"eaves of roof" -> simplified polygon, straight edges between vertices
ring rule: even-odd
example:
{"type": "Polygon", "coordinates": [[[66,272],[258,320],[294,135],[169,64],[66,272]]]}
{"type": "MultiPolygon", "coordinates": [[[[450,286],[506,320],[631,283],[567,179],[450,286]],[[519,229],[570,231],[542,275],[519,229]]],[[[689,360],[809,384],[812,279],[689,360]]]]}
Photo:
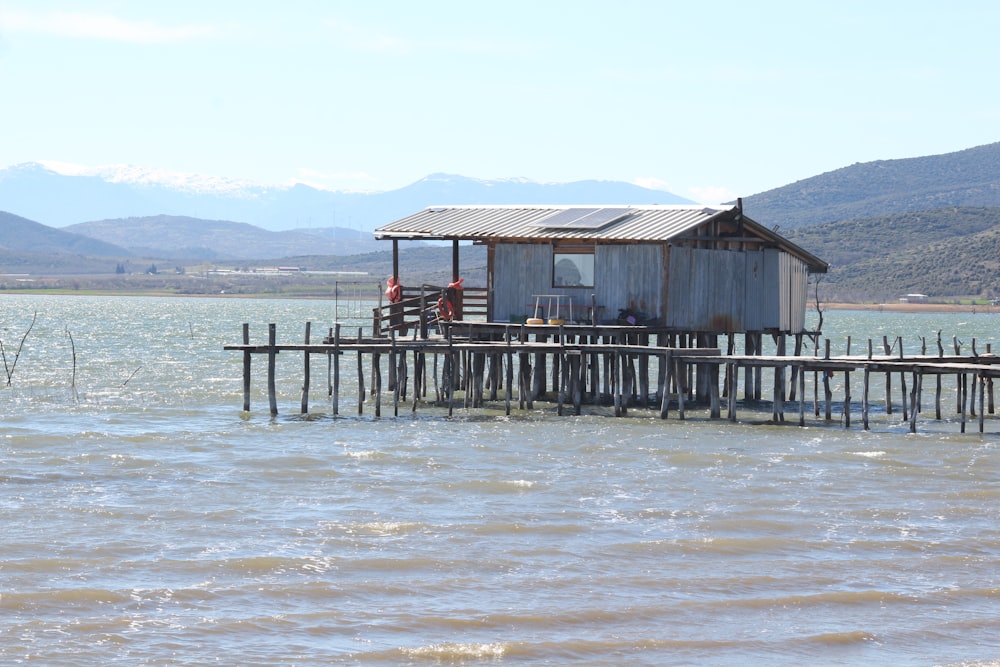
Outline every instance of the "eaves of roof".
{"type": "MultiPolygon", "coordinates": [[[[664,205],[606,206],[625,211],[627,215],[606,225],[595,228],[556,228],[544,226],[541,222],[562,211],[582,207],[559,205],[464,205],[460,206],[434,206],[378,228],[374,232],[376,239],[401,239],[479,241],[546,241],[559,240],[589,242],[666,242],[683,235],[719,216],[734,217],[742,214],[736,206],[664,205]]],[[[806,261],[812,272],[827,272],[828,264],[744,215],[743,222],[758,236],[806,261]]]]}

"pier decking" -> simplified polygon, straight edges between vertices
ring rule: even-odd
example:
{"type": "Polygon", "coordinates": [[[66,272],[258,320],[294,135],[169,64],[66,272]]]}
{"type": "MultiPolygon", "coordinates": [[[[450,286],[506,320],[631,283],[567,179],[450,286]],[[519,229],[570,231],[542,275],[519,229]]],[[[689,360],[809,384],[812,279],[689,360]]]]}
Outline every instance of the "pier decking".
{"type": "Polygon", "coordinates": [[[580,414],[583,403],[613,405],[615,416],[625,416],[632,407],[655,410],[666,420],[674,407],[679,419],[686,419],[686,409],[696,400],[709,409],[709,417],[721,419],[724,401],[727,419],[736,422],[740,375],[745,379],[743,401],[761,401],[761,371],[768,370],[773,378],[770,423],[786,423],[786,405],[797,407],[798,425],[806,426],[806,375],[812,373],[812,414],[826,422],[833,421],[831,378],[843,376],[843,407],[839,417],[847,428],[853,417],[852,374],[863,373],[860,415],[864,429],[870,428],[872,378],[885,378],[885,414],[894,414],[892,378],[899,378],[902,418],[915,433],[918,415],[923,413],[923,377],[935,377],[934,419],[942,420],[943,377],[955,378],[955,413],[963,433],[969,420],[977,418],[980,433],[985,430],[985,413],[994,414],[993,379],[1000,376],[1000,359],[990,352],[962,354],[956,341],[954,354],[945,355],[939,333],[936,355],[925,354],[903,355],[901,340],[896,355],[884,339],[882,354],[874,354],[871,340],[865,355],[831,355],[829,339],[822,355],[739,354],[706,345],[696,337],[643,326],[591,325],[525,325],[477,322],[455,322],[444,325],[441,333],[425,337],[365,336],[361,329],[347,334],[338,323],[317,342],[312,342],[311,323],[307,323],[302,343],[277,343],[277,326],[270,323],[266,343],[251,343],[248,324],[243,325],[243,342],[223,347],[243,354],[243,410],[250,411],[253,355],[264,355],[267,360],[267,391],[271,416],[278,414],[275,365],[278,353],[303,353],[301,413],[308,413],[311,357],[322,354],[328,361],[327,389],[333,415],[340,415],[342,365],[348,353],[356,358],[357,412],[362,415],[370,392],[376,416],[381,416],[384,394],[390,393],[394,416],[408,403],[412,412],[428,401],[428,376],[433,386],[433,405],[446,406],[450,416],[456,408],[475,409],[503,402],[505,413],[534,408],[535,400],[555,403],[556,414],[580,414]],[[383,383],[382,358],[387,360],[387,379],[383,383]],[[649,381],[655,364],[654,388],[649,381]]]}

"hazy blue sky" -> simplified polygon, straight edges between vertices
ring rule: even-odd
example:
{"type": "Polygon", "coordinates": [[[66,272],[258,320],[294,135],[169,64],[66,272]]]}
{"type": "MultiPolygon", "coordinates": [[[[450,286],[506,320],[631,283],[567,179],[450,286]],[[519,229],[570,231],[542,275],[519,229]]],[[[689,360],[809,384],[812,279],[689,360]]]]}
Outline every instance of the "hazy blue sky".
{"type": "Polygon", "coordinates": [[[336,189],[394,189],[439,171],[481,178],[521,177],[551,182],[593,179],[631,181],[709,203],[753,194],[857,162],[945,153],[1000,140],[1000,4],[994,0],[938,2],[865,0],[757,2],[641,0],[285,1],[0,0],[0,168],[27,161],[50,160],[89,165],[126,164],[280,184],[298,181],[336,189]]]}

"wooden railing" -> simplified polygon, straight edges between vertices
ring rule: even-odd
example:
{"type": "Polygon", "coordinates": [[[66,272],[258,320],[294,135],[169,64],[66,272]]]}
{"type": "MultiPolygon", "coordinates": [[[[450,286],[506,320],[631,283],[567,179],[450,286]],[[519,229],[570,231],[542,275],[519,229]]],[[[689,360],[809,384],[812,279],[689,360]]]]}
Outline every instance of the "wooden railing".
{"type": "MultiPolygon", "coordinates": [[[[420,287],[402,287],[402,300],[394,304],[384,303],[373,309],[373,330],[378,337],[394,330],[404,335],[412,328],[417,328],[420,332],[421,337],[426,337],[429,327],[439,318],[438,301],[445,296],[446,287],[431,285],[424,285],[420,287]]],[[[458,291],[455,306],[454,320],[473,320],[486,321],[488,311],[488,294],[486,288],[468,287],[458,291]]]]}

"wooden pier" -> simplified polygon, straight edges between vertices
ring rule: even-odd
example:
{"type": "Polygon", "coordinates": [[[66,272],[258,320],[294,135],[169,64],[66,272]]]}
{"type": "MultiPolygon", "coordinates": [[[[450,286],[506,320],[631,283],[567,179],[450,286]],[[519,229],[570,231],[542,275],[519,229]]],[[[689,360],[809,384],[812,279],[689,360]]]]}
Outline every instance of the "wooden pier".
{"type": "MultiPolygon", "coordinates": [[[[878,355],[870,339],[865,355],[847,355],[831,356],[829,339],[822,354],[802,354],[801,337],[795,343],[797,354],[762,355],[760,342],[746,344],[755,354],[737,354],[723,351],[711,345],[718,338],[679,334],[642,326],[536,325],[454,321],[442,327],[441,333],[425,337],[365,336],[362,329],[347,333],[337,323],[317,343],[312,340],[311,323],[307,323],[302,343],[278,343],[276,324],[269,324],[267,343],[251,343],[248,323],[243,325],[242,343],[223,346],[243,354],[243,410],[250,411],[253,356],[264,356],[267,361],[267,392],[271,416],[277,415],[276,356],[293,351],[304,355],[300,414],[309,413],[311,358],[318,354],[327,357],[327,392],[334,417],[340,414],[341,380],[345,361],[352,359],[357,382],[359,416],[370,396],[376,418],[381,416],[386,395],[390,395],[393,416],[406,406],[414,413],[422,403],[445,407],[450,417],[456,408],[471,409],[502,405],[507,416],[516,410],[532,410],[536,401],[554,402],[556,413],[580,415],[583,403],[614,406],[614,416],[625,416],[632,407],[656,410],[665,420],[673,407],[681,420],[692,403],[708,408],[710,418],[722,419],[722,402],[726,403],[726,419],[736,422],[740,375],[745,378],[743,401],[753,403],[762,401],[761,371],[768,370],[773,378],[770,423],[786,423],[786,405],[797,411],[797,424],[805,427],[807,411],[827,424],[834,419],[831,380],[842,375],[844,395],[839,419],[849,428],[853,415],[852,374],[862,373],[860,413],[863,428],[869,429],[872,383],[884,377],[885,414],[892,415],[897,406],[893,401],[893,378],[898,378],[902,420],[916,433],[918,415],[924,412],[924,376],[934,378],[934,419],[942,421],[944,378],[954,379],[955,413],[963,433],[972,419],[978,419],[979,432],[985,431],[985,413],[995,414],[993,380],[1000,375],[1000,359],[988,350],[980,355],[973,340],[971,353],[962,353],[956,340],[953,354],[946,355],[938,333],[937,354],[926,354],[926,340],[919,355],[904,355],[899,338],[892,345],[884,338],[878,355]],[[812,374],[812,408],[807,410],[807,377],[812,374]],[[654,388],[649,380],[655,364],[654,388]],[[383,382],[383,357],[387,363],[383,382]]],[[[778,352],[785,350],[784,338],[775,336],[778,352]]]]}

